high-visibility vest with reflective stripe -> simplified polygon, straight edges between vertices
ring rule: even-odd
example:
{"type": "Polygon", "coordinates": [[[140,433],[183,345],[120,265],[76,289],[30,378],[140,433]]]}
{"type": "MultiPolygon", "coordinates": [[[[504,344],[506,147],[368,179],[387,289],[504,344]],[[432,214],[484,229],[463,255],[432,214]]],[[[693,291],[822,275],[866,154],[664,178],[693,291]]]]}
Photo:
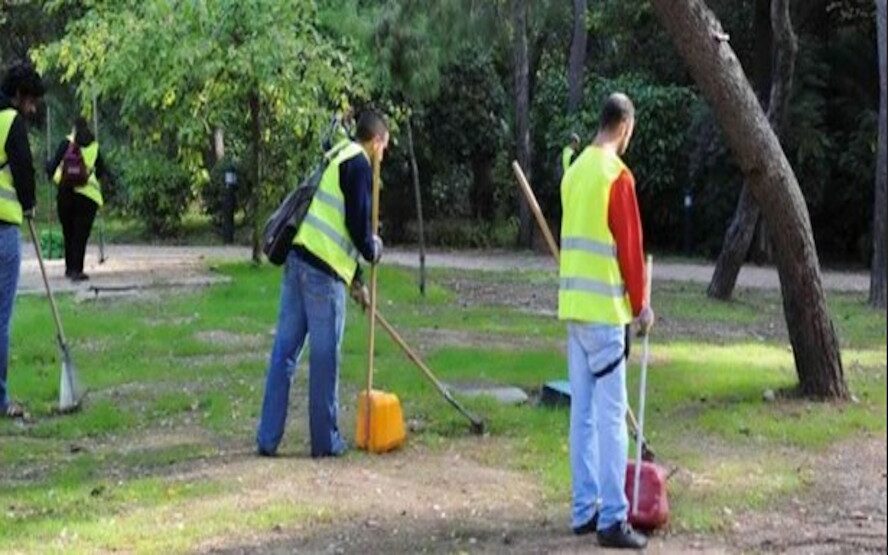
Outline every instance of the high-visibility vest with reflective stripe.
{"type": "Polygon", "coordinates": [[[571,165],[571,161],[574,155],[574,149],[570,146],[566,146],[562,152],[562,168],[565,173],[571,165]]]}
{"type": "Polygon", "coordinates": [[[294,244],[301,246],[323,261],[347,283],[351,284],[358,267],[358,251],[351,239],[346,225],[345,210],[345,200],[341,190],[339,168],[341,164],[357,156],[367,156],[363,148],[357,143],[349,142],[333,148],[338,151],[333,156],[325,171],[306,215],[294,240],[294,244]]]}
{"type": "MultiPolygon", "coordinates": [[[[98,142],[94,141],[88,145],[80,147],[82,156],[89,176],[86,184],[80,187],[75,188],[75,192],[83,195],[95,202],[99,207],[103,207],[103,196],[101,190],[101,185],[95,174],[95,166],[97,161],[99,150],[98,142]]],[[[60,185],[63,161],[56,169],[53,178],[56,185],[60,185]]],[[[74,136],[69,134],[68,139],[70,143],[74,143],[74,136]]]]}
{"type": "Polygon", "coordinates": [[[559,319],[563,320],[614,325],[624,325],[632,321],[631,307],[618,261],[615,240],[609,228],[608,219],[609,200],[613,184],[626,168],[618,156],[593,146],[587,148],[570,167],[561,184],[563,214],[561,241],[559,304],[559,319]]]}
{"type": "Polygon", "coordinates": [[[15,189],[11,170],[5,147],[13,122],[18,113],[15,109],[10,108],[0,111],[0,221],[13,224],[20,225],[23,219],[22,207],[15,189]]]}

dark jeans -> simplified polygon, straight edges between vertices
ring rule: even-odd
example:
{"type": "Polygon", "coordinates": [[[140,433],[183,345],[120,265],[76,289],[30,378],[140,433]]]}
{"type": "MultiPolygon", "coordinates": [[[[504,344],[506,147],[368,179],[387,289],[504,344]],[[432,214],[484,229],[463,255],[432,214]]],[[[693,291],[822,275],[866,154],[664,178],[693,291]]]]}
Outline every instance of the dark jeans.
{"type": "Polygon", "coordinates": [[[62,226],[64,241],[66,276],[82,273],[83,271],[86,248],[98,207],[96,203],[87,197],[76,192],[71,188],[61,188],[57,196],[58,214],[62,226]]]}

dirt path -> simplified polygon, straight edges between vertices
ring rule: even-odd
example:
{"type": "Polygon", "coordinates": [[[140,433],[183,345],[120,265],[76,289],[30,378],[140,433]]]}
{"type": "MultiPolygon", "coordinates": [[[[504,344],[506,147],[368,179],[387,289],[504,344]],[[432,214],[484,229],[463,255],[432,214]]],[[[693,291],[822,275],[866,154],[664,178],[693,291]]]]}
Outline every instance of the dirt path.
{"type": "MultiPolygon", "coordinates": [[[[196,287],[224,281],[222,277],[208,270],[209,263],[242,260],[249,260],[250,250],[242,247],[173,247],[110,245],[106,247],[106,262],[99,264],[97,249],[90,244],[85,262],[84,271],[92,277],[89,281],[75,284],[64,278],[64,260],[51,260],[46,262],[47,270],[54,291],[89,294],[91,287],[196,287]]],[[[24,243],[19,294],[43,293],[43,287],[36,258],[31,243],[24,243]]]]}
{"type": "MultiPolygon", "coordinates": [[[[472,270],[499,271],[556,269],[551,257],[524,252],[466,250],[468,251],[434,251],[427,255],[427,267],[472,270]]],[[[659,280],[708,284],[712,276],[714,265],[699,263],[667,262],[655,264],[654,279],[659,280]]],[[[823,275],[825,288],[834,291],[856,292],[869,291],[869,275],[864,273],[825,271],[823,275]]],[[[759,267],[747,265],[743,267],[738,279],[738,287],[778,290],[780,286],[776,269],[769,267],[759,267]]],[[[400,249],[391,249],[384,254],[384,262],[410,267],[419,267],[418,253],[412,250],[400,249]]]]}
{"type": "MultiPolygon", "coordinates": [[[[173,247],[141,245],[108,245],[106,249],[107,261],[99,265],[97,249],[91,244],[84,269],[93,279],[89,282],[75,285],[63,278],[63,262],[59,260],[49,261],[47,265],[54,290],[70,292],[86,292],[92,286],[197,286],[215,282],[219,278],[206,270],[209,262],[249,260],[250,250],[244,247],[173,247]]],[[[527,253],[503,251],[433,251],[427,257],[428,266],[432,268],[496,271],[529,270],[554,270],[554,264],[549,257],[527,253]]],[[[707,284],[714,268],[706,264],[668,262],[656,264],[654,279],[707,284]]],[[[869,276],[864,273],[824,272],[825,288],[835,291],[862,292],[869,290],[869,276]]],[[[775,269],[746,266],[740,273],[738,285],[742,287],[779,290],[779,280],[775,269]]],[[[19,289],[21,293],[33,293],[43,291],[38,266],[30,243],[25,243],[19,289]]],[[[384,255],[384,263],[409,267],[418,267],[418,254],[411,249],[391,248],[384,255]]]]}

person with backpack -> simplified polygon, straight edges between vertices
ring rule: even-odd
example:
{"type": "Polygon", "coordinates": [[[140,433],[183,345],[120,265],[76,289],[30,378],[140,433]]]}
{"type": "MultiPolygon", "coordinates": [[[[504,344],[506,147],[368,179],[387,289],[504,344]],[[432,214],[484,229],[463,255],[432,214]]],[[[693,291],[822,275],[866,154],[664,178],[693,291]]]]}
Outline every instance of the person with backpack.
{"type": "Polygon", "coordinates": [[[287,253],[274,344],[271,354],[257,435],[257,451],[260,456],[274,456],[284,435],[292,379],[307,336],[309,341],[309,421],[312,457],[334,457],[342,455],[348,448],[338,428],[338,391],[341,342],[344,334],[347,286],[360,288],[358,256],[377,264],[382,254],[382,241],[371,229],[372,179],[372,159],[381,161],[389,140],[388,126],[381,115],[368,111],[358,117],[354,139],[341,139],[328,154],[330,158],[307,212],[299,227],[287,253]]]}
{"type": "Polygon", "coordinates": [[[99,151],[99,145],[85,118],[78,116],[71,134],[59,144],[53,159],[47,162],[46,170],[48,175],[58,187],[57,200],[58,213],[63,232],[65,259],[65,276],[75,282],[88,280],[89,276],[83,272],[86,247],[98,209],[103,206],[102,184],[111,180],[111,175],[99,151]]]}
{"type": "Polygon", "coordinates": [[[17,63],[7,71],[0,84],[0,418],[26,418],[26,412],[22,407],[10,400],[7,382],[9,354],[10,326],[20,271],[21,249],[20,226],[25,218],[32,218],[36,201],[34,170],[27,130],[27,118],[36,113],[38,103],[46,92],[41,77],[29,63],[17,63]]]}

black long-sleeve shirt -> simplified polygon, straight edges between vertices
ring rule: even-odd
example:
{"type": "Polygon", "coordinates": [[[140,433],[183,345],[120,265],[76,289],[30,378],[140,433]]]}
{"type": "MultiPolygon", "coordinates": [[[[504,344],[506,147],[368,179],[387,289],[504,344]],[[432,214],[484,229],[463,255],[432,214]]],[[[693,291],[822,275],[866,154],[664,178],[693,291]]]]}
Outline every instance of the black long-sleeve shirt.
{"type": "MultiPolygon", "coordinates": [[[[27,124],[23,116],[19,113],[14,119],[4,146],[7,161],[13,180],[13,185],[23,210],[28,211],[34,208],[36,199],[34,166],[29,143],[27,124]]],[[[9,99],[0,93],[0,110],[5,110],[13,107],[9,99]]]]}
{"type": "MultiPolygon", "coordinates": [[[[372,185],[372,168],[366,156],[358,155],[342,163],[339,167],[340,187],[344,198],[346,227],[353,243],[365,260],[372,261],[375,255],[371,225],[372,185]]],[[[339,277],[328,265],[303,247],[294,247],[302,258],[315,267],[334,277],[339,277]]]]}

